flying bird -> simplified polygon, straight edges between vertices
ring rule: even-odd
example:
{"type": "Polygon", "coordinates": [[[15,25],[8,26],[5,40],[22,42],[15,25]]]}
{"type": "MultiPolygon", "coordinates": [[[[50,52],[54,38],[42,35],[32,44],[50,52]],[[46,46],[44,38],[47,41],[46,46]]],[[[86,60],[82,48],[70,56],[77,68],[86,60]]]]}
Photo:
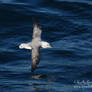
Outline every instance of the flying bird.
{"type": "Polygon", "coordinates": [[[43,48],[52,48],[50,44],[47,42],[41,40],[41,37],[42,29],[39,23],[36,22],[38,21],[34,21],[33,29],[32,40],[31,42],[27,43],[23,43],[19,45],[19,48],[22,49],[26,49],[33,50],[31,52],[32,60],[31,71],[34,72],[34,71],[37,67],[38,63],[39,65],[40,57],[40,50],[41,46],[43,48]]]}

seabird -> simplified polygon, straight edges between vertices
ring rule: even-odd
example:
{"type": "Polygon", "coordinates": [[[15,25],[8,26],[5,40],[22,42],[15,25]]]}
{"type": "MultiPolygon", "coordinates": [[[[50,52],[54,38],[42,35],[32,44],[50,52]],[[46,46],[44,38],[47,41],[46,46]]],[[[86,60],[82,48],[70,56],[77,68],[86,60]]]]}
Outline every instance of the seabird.
{"type": "Polygon", "coordinates": [[[34,21],[33,29],[32,40],[31,42],[27,43],[23,43],[19,45],[19,48],[22,49],[27,49],[32,50],[31,57],[32,55],[32,63],[31,70],[33,73],[39,63],[40,59],[40,50],[41,46],[43,48],[52,48],[50,44],[47,42],[41,40],[41,37],[42,29],[40,25],[40,24],[37,23],[37,21],[34,21]]]}

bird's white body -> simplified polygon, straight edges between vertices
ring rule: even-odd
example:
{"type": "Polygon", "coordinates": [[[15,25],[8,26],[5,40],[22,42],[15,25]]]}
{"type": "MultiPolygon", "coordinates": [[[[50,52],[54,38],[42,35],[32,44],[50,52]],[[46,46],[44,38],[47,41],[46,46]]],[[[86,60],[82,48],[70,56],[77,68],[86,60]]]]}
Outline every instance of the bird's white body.
{"type": "MultiPolygon", "coordinates": [[[[31,50],[32,48],[30,44],[32,43],[23,43],[19,45],[19,48],[22,49],[27,49],[31,50]]],[[[41,47],[44,48],[52,48],[50,44],[48,42],[42,41],[41,43],[41,47]]]]}
{"type": "Polygon", "coordinates": [[[24,43],[23,43],[19,45],[19,48],[22,49],[27,49],[31,50],[32,48],[28,45],[30,44],[24,43]]]}
{"type": "Polygon", "coordinates": [[[48,42],[42,41],[41,43],[41,47],[44,48],[52,48],[50,44],[48,42]]]}

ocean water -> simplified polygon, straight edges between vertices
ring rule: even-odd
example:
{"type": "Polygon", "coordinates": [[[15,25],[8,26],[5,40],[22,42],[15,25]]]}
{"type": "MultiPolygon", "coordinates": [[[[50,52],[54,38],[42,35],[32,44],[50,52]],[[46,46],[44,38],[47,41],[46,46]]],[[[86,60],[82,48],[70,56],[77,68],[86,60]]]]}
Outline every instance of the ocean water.
{"type": "Polygon", "coordinates": [[[92,1],[90,0],[0,0],[0,92],[92,92],[92,1]],[[40,63],[34,73],[31,72],[31,61],[32,63],[31,55],[31,51],[27,50],[22,50],[17,47],[22,43],[26,43],[32,40],[32,33],[33,25],[32,18],[35,17],[42,27],[43,30],[42,35],[42,40],[50,42],[53,47],[54,48],[48,49],[41,49],[40,54],[41,54],[41,58],[40,63]]]}

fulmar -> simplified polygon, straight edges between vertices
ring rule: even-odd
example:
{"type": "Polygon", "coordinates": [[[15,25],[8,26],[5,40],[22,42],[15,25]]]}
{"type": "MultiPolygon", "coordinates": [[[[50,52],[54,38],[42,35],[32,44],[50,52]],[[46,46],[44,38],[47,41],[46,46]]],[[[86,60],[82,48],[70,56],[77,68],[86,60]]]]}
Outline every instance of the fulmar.
{"type": "Polygon", "coordinates": [[[34,71],[37,67],[38,63],[39,65],[40,57],[40,50],[41,46],[43,48],[52,48],[50,44],[47,42],[41,40],[41,37],[42,29],[40,25],[37,21],[34,21],[33,29],[32,40],[31,42],[27,43],[23,43],[19,45],[19,48],[22,49],[26,49],[33,50],[31,52],[32,60],[31,71],[34,72],[34,71]]]}

